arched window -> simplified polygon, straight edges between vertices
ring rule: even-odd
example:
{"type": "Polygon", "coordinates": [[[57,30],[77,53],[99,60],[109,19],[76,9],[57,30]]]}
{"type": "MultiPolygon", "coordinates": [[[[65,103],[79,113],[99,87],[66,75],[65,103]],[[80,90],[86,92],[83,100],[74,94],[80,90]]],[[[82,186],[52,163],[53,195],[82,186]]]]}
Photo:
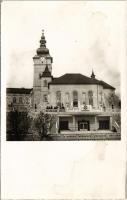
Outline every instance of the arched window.
{"type": "Polygon", "coordinates": [[[93,91],[91,90],[88,91],[89,104],[89,105],[93,106],[93,91]]]}
{"type": "Polygon", "coordinates": [[[62,92],[58,91],[56,93],[56,102],[57,106],[61,106],[61,93],[62,92]]]}
{"type": "Polygon", "coordinates": [[[70,97],[68,92],[66,92],[65,97],[66,103],[69,103],[70,97]]]}
{"type": "Polygon", "coordinates": [[[86,104],[86,93],[84,91],[82,94],[82,103],[85,104],[86,104]]]}
{"type": "Polygon", "coordinates": [[[19,97],[19,103],[22,104],[23,102],[23,101],[22,97],[19,97]]]}
{"type": "Polygon", "coordinates": [[[46,93],[44,96],[43,94],[43,100],[44,102],[48,102],[48,97],[46,93]]]}
{"type": "Polygon", "coordinates": [[[78,92],[77,91],[73,91],[73,105],[74,107],[78,107],[78,92]]]}
{"type": "Polygon", "coordinates": [[[69,107],[70,105],[70,95],[67,91],[65,94],[65,101],[66,107],[69,107]]]}
{"type": "Polygon", "coordinates": [[[44,87],[47,87],[48,85],[47,80],[44,80],[44,87]]]}
{"type": "Polygon", "coordinates": [[[13,97],[13,103],[16,103],[16,97],[13,97]]]}
{"type": "Polygon", "coordinates": [[[103,92],[102,91],[98,94],[100,94],[100,103],[102,106],[103,102],[103,92]]]}

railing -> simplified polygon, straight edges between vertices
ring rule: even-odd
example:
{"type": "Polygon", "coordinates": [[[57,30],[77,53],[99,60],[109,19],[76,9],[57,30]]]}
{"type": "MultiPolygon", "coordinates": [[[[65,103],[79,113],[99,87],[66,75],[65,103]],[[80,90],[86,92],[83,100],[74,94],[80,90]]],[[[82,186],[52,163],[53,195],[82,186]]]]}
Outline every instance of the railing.
{"type": "Polygon", "coordinates": [[[65,112],[67,110],[64,108],[59,109],[61,108],[59,108],[55,109],[57,108],[53,108],[51,109],[49,108],[44,111],[49,112],[65,112]]]}
{"type": "MultiPolygon", "coordinates": [[[[54,113],[61,112],[108,112],[117,113],[115,112],[119,113],[120,111],[121,110],[117,108],[111,109],[113,108],[97,108],[90,106],[92,105],[88,105],[84,106],[82,105],[79,107],[68,107],[70,108],[62,107],[63,108],[56,107],[52,107],[52,106],[48,108],[44,109],[44,111],[49,112],[56,112],[54,113]]],[[[22,105],[18,104],[20,105],[16,105],[12,107],[7,106],[7,112],[13,111],[15,109],[13,108],[18,109],[16,110],[23,112],[21,111],[26,111],[29,107],[29,105],[22,105]]]]}
{"type": "Polygon", "coordinates": [[[46,107],[46,112],[115,112],[113,113],[118,112],[120,112],[120,109],[116,108],[115,109],[109,108],[101,109],[103,108],[95,108],[89,107],[85,109],[83,108],[75,107],[71,107],[73,108],[53,108],[47,109],[46,107]]]}

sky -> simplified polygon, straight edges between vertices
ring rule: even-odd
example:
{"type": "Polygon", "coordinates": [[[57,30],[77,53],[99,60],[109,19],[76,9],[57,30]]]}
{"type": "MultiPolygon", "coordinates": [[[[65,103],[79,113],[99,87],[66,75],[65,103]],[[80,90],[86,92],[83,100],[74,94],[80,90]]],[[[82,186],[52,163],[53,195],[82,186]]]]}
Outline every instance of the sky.
{"type": "Polygon", "coordinates": [[[81,73],[87,76],[90,76],[93,69],[97,79],[103,80],[116,88],[116,92],[120,94],[120,80],[122,56],[121,57],[122,52],[125,47],[125,33],[124,29],[125,25],[125,2],[115,1],[48,1],[4,1],[2,4],[2,18],[1,22],[2,26],[2,53],[3,57],[6,61],[6,81],[7,87],[22,87],[29,88],[33,87],[33,56],[35,56],[37,48],[39,47],[39,42],[43,28],[44,29],[47,42],[47,47],[50,51],[50,54],[53,58],[52,72],[53,76],[58,77],[66,73],[81,73]]]}

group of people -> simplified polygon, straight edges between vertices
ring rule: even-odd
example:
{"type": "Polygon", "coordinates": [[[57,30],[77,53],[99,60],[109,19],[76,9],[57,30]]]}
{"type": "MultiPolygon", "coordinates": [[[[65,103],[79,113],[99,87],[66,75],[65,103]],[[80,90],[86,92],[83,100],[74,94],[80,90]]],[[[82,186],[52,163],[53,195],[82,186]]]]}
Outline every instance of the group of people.
{"type": "Polygon", "coordinates": [[[65,110],[65,108],[63,104],[62,104],[58,106],[54,106],[54,108],[51,104],[51,106],[47,106],[46,109],[47,110],[58,110],[58,109],[62,110],[60,109],[65,110]]]}

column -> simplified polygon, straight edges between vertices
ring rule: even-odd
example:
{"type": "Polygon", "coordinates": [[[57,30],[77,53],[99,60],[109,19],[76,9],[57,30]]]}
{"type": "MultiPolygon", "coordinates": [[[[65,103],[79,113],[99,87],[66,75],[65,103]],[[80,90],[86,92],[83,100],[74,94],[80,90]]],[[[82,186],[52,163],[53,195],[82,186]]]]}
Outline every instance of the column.
{"type": "Polygon", "coordinates": [[[60,134],[59,133],[59,115],[56,119],[56,133],[60,134]]]}
{"type": "Polygon", "coordinates": [[[112,116],[110,116],[109,129],[112,130],[112,116]]]}
{"type": "Polygon", "coordinates": [[[93,129],[97,130],[98,129],[97,122],[97,116],[95,116],[95,127],[94,125],[95,128],[93,129]]]}
{"type": "Polygon", "coordinates": [[[75,116],[73,116],[73,129],[71,130],[76,131],[76,127],[75,116]]]}

